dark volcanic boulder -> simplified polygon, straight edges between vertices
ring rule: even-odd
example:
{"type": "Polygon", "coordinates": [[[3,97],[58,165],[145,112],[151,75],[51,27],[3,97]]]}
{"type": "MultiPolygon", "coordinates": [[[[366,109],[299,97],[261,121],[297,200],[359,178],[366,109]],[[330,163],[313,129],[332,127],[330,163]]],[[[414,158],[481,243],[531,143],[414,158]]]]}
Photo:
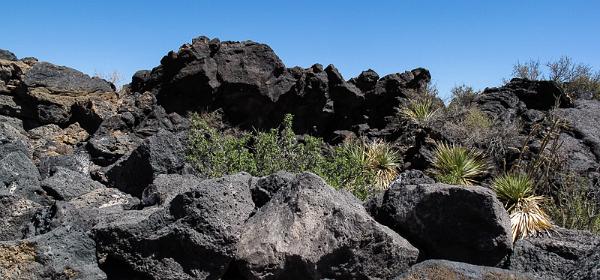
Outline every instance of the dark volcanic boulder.
{"type": "Polygon", "coordinates": [[[600,244],[600,237],[587,232],[562,229],[560,228],[548,235],[547,235],[520,240],[515,243],[514,251],[511,255],[507,263],[506,267],[513,270],[533,273],[545,279],[597,279],[592,276],[599,276],[599,272],[598,262],[594,263],[594,259],[598,260],[597,254],[600,244]],[[582,277],[573,277],[574,274],[580,275],[582,277]]]}
{"type": "Polygon", "coordinates": [[[106,275],[98,266],[96,256],[96,245],[90,234],[89,230],[97,223],[101,221],[110,221],[123,215],[125,209],[136,203],[136,200],[114,189],[102,188],[87,193],[68,202],[59,202],[45,211],[41,211],[34,217],[29,225],[28,235],[26,239],[4,242],[0,242],[0,274],[7,279],[106,279],[106,275]]]}
{"type": "Polygon", "coordinates": [[[8,50],[0,49],[0,59],[8,60],[12,61],[16,61],[17,59],[16,55],[8,50]]]}
{"type": "Polygon", "coordinates": [[[28,229],[29,223],[33,218],[35,216],[36,212],[42,209],[41,205],[25,198],[14,195],[6,194],[0,194],[0,218],[0,241],[13,240],[23,238],[28,229]]]}
{"type": "Polygon", "coordinates": [[[106,171],[106,177],[110,186],[115,187],[134,196],[141,197],[143,190],[160,174],[170,174],[182,172],[185,163],[184,158],[184,154],[185,148],[177,135],[167,131],[161,130],[156,134],[146,139],[134,150],[128,155],[122,158],[106,171]]]}
{"type": "Polygon", "coordinates": [[[99,266],[106,272],[109,279],[220,279],[225,273],[234,257],[234,247],[241,232],[247,230],[242,224],[250,216],[254,208],[250,192],[250,184],[252,177],[246,174],[239,174],[217,179],[202,181],[191,190],[176,196],[164,207],[150,207],[142,210],[130,211],[114,221],[97,226],[93,233],[96,241],[99,266]]]}
{"type": "Polygon", "coordinates": [[[36,167],[26,153],[19,149],[20,147],[16,143],[2,144],[0,139],[0,194],[15,194],[37,202],[40,202],[42,190],[39,183],[40,175],[36,167]]]}
{"type": "Polygon", "coordinates": [[[170,203],[173,198],[182,193],[190,191],[197,186],[203,181],[203,179],[190,174],[183,175],[175,174],[159,174],[149,187],[145,188],[142,194],[142,202],[144,207],[156,205],[162,205],[170,203]]]}
{"type": "Polygon", "coordinates": [[[91,164],[90,158],[88,154],[84,151],[77,151],[72,154],[64,155],[49,156],[41,158],[38,164],[38,169],[43,180],[51,176],[59,170],[57,169],[68,169],[79,173],[84,176],[89,177],[89,172],[91,164]]]}
{"type": "Polygon", "coordinates": [[[480,280],[482,279],[491,280],[541,280],[544,278],[539,278],[531,274],[501,269],[493,267],[478,266],[469,264],[444,260],[428,260],[411,267],[408,272],[398,277],[394,278],[394,280],[428,280],[441,279],[480,280]]]}
{"type": "Polygon", "coordinates": [[[442,184],[431,184],[405,185],[400,182],[392,185],[385,193],[375,216],[377,221],[388,226],[407,238],[422,251],[422,258],[428,259],[437,258],[470,263],[480,265],[496,266],[511,251],[512,245],[509,215],[491,190],[475,186],[454,186],[442,184]]]}
{"type": "Polygon", "coordinates": [[[339,192],[328,186],[321,178],[309,173],[297,175],[291,183],[276,194],[272,199],[247,221],[237,247],[237,263],[240,273],[247,279],[368,279],[372,278],[385,279],[404,271],[417,260],[418,250],[403,238],[388,228],[377,223],[369,216],[356,198],[345,192],[339,192]]]}
{"type": "Polygon", "coordinates": [[[41,182],[41,187],[45,190],[47,194],[58,200],[70,200],[100,188],[104,188],[103,185],[80,173],[66,168],[58,168],[56,172],[50,177],[41,182]]]}
{"type": "Polygon", "coordinates": [[[507,121],[512,121],[518,116],[522,116],[525,121],[531,122],[536,120],[543,116],[540,111],[547,111],[553,108],[557,105],[562,108],[573,107],[572,99],[568,97],[557,83],[552,81],[535,81],[524,79],[514,78],[508,83],[501,87],[495,88],[486,88],[483,93],[475,97],[474,101],[478,106],[480,110],[489,114],[490,116],[507,121]]]}
{"type": "Polygon", "coordinates": [[[71,106],[79,102],[84,102],[92,100],[109,102],[116,99],[115,89],[113,85],[106,81],[99,78],[92,78],[76,70],[62,66],[58,66],[45,62],[40,62],[35,64],[25,74],[23,80],[27,88],[26,96],[30,101],[35,109],[37,120],[42,124],[54,124],[65,125],[71,123],[71,117],[72,115],[71,106]]]}
{"type": "Polygon", "coordinates": [[[567,125],[564,131],[566,137],[562,137],[566,144],[565,155],[570,155],[566,158],[569,162],[571,169],[578,171],[590,171],[598,168],[598,159],[600,159],[600,102],[595,100],[577,100],[573,108],[562,108],[558,109],[553,112],[559,118],[566,121],[567,125]]]}

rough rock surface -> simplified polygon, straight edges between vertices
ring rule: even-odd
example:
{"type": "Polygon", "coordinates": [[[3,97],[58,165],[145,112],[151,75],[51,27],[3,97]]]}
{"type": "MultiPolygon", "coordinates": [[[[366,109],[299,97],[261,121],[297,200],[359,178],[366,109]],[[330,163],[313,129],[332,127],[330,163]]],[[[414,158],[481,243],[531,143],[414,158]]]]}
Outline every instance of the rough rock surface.
{"type": "Polygon", "coordinates": [[[108,100],[116,98],[114,86],[107,82],[99,78],[92,78],[76,70],[62,66],[58,66],[44,62],[40,62],[33,65],[31,69],[25,73],[23,81],[27,88],[26,96],[36,105],[35,108],[37,120],[42,124],[48,124],[52,123],[62,125],[66,125],[70,123],[72,115],[71,106],[78,102],[84,102],[90,100],[108,100]]]}
{"type": "Polygon", "coordinates": [[[281,190],[246,223],[239,242],[236,247],[237,263],[242,274],[249,279],[318,279],[327,278],[340,279],[387,278],[405,270],[417,260],[418,250],[403,238],[388,228],[377,223],[369,216],[357,200],[348,193],[335,191],[320,178],[310,173],[297,175],[290,185],[281,190]]]}
{"type": "Polygon", "coordinates": [[[243,225],[254,209],[250,191],[250,183],[253,178],[245,173],[222,178],[202,181],[191,190],[178,195],[164,208],[152,207],[137,211],[130,211],[116,220],[96,227],[94,237],[96,241],[99,265],[107,274],[109,278],[122,279],[142,278],[147,279],[220,279],[225,273],[234,257],[234,247],[242,231],[247,230],[243,225]]]}
{"type": "MultiPolygon", "coordinates": [[[[165,56],[155,69],[138,71],[118,94],[110,83],[75,70],[30,58],[19,59],[8,51],[0,50],[0,217],[0,279],[244,279],[386,279],[408,276],[418,279],[443,273],[466,279],[490,278],[529,279],[531,273],[542,279],[598,279],[600,258],[598,237],[589,233],[561,230],[551,236],[542,236],[516,242],[514,252],[501,263],[509,271],[467,264],[496,265],[510,250],[506,214],[487,189],[441,186],[422,173],[430,166],[436,141],[460,142],[461,138],[445,132],[447,119],[438,118],[426,125],[406,121],[397,115],[399,108],[424,93],[431,76],[423,68],[382,76],[370,69],[346,81],[334,65],[287,68],[269,46],[251,41],[232,42],[200,37],[165,56]],[[294,132],[323,136],[329,144],[357,136],[389,140],[402,149],[404,170],[389,190],[368,200],[364,207],[347,193],[334,191],[314,176],[281,172],[260,178],[239,174],[217,179],[197,178],[184,162],[185,135],[190,126],[186,111],[214,111],[222,111],[224,120],[241,129],[278,127],[285,113],[294,113],[294,132]],[[445,258],[465,263],[434,260],[408,267],[427,258],[445,258]]],[[[514,79],[502,87],[485,89],[471,104],[502,124],[515,126],[506,149],[519,148],[534,125],[544,124],[550,115],[566,119],[568,126],[561,134],[561,154],[567,156],[565,168],[597,188],[600,152],[599,100],[570,100],[555,82],[514,79]]],[[[529,142],[533,152],[539,143],[538,135],[529,142]]],[[[508,165],[515,153],[506,152],[508,165]]]]}
{"type": "Polygon", "coordinates": [[[56,172],[50,177],[41,182],[41,186],[47,194],[57,200],[67,200],[67,201],[85,194],[97,189],[104,188],[103,185],[80,173],[66,168],[58,168],[56,172]]]}
{"type": "Polygon", "coordinates": [[[388,226],[404,236],[422,251],[421,258],[428,259],[439,258],[482,265],[495,266],[511,251],[512,243],[510,232],[510,220],[507,212],[491,190],[476,186],[470,187],[433,184],[405,185],[400,182],[394,184],[385,192],[375,217],[378,222],[388,226]]]}
{"type": "Polygon", "coordinates": [[[1,49],[0,50],[0,59],[9,60],[13,61],[17,60],[17,58],[14,53],[11,52],[7,50],[1,49]]]}
{"type": "Polygon", "coordinates": [[[489,280],[541,280],[544,278],[539,278],[531,274],[512,271],[491,267],[478,266],[464,263],[455,262],[444,260],[427,260],[411,267],[409,271],[393,279],[396,280],[422,280],[445,279],[476,280],[484,279],[489,280]]]}
{"type": "Polygon", "coordinates": [[[170,132],[162,130],[154,135],[146,139],[134,150],[128,155],[123,157],[116,163],[108,168],[106,172],[106,177],[108,181],[108,185],[119,189],[124,192],[140,197],[145,188],[150,185],[158,174],[168,174],[181,173],[185,164],[184,158],[185,154],[184,152],[185,148],[177,136],[170,132]]]}
{"type": "Polygon", "coordinates": [[[600,245],[600,237],[587,232],[561,229],[558,229],[549,236],[541,236],[517,241],[514,248],[514,252],[510,256],[506,265],[507,268],[513,270],[533,273],[544,279],[593,279],[599,275],[598,265],[594,261],[594,256],[597,260],[597,251],[600,245]],[[581,277],[574,278],[574,274],[580,275],[581,277]]]}
{"type": "Polygon", "coordinates": [[[351,81],[345,81],[335,67],[331,65],[324,69],[318,63],[307,69],[286,67],[269,46],[249,41],[234,42],[198,37],[190,44],[183,45],[178,52],[170,52],[161,61],[161,65],[148,72],[137,72],[132,82],[131,91],[141,93],[149,91],[156,95],[158,104],[163,106],[168,112],[177,112],[181,114],[187,111],[222,108],[227,119],[243,127],[267,128],[276,126],[282,119],[285,113],[292,113],[296,116],[295,129],[299,132],[310,132],[325,136],[331,136],[334,130],[348,130],[357,132],[360,124],[367,124],[377,128],[385,125],[384,118],[395,114],[394,107],[400,104],[401,100],[413,92],[422,89],[430,79],[429,71],[420,68],[409,72],[388,75],[380,79],[372,70],[351,81]]]}

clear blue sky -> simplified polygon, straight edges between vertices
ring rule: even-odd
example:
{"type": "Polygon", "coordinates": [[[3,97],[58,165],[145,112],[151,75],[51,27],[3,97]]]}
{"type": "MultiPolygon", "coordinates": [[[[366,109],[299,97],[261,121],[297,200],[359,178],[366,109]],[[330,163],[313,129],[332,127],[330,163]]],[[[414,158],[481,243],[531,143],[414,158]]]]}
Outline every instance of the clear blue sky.
{"type": "Polygon", "coordinates": [[[600,1],[433,1],[224,1],[76,1],[7,1],[2,4],[2,33],[0,37],[0,48],[9,49],[20,57],[31,56],[58,64],[73,67],[89,74],[119,71],[126,83],[137,69],[150,69],[158,64],[163,55],[201,34],[223,40],[252,40],[269,44],[289,68],[296,65],[307,67],[314,63],[335,64],[347,80],[368,68],[375,69],[381,76],[422,66],[430,69],[441,94],[446,95],[453,86],[465,83],[478,88],[499,85],[503,78],[508,78],[514,63],[532,58],[542,60],[555,59],[563,55],[569,55],[576,61],[589,64],[596,70],[600,69],[600,1]]]}

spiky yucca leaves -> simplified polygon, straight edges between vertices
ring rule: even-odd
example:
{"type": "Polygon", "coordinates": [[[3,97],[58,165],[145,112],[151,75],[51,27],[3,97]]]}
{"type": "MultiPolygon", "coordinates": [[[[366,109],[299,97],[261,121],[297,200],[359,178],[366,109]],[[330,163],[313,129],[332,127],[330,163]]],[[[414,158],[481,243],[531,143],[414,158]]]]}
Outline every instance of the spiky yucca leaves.
{"type": "Polygon", "coordinates": [[[544,197],[535,195],[533,182],[528,175],[519,173],[513,174],[509,173],[496,178],[493,183],[493,188],[497,194],[498,198],[505,203],[505,207],[509,213],[511,220],[512,236],[514,241],[537,233],[547,231],[553,227],[548,216],[540,206],[545,199],[544,197]]]}
{"type": "Polygon", "coordinates": [[[380,140],[376,140],[366,145],[364,153],[367,161],[367,166],[375,175],[375,186],[377,190],[383,190],[395,179],[398,174],[398,167],[400,159],[398,152],[393,149],[388,143],[380,140]]]}
{"type": "Polygon", "coordinates": [[[424,124],[428,122],[431,118],[435,116],[438,110],[435,105],[431,98],[421,98],[417,99],[413,99],[407,105],[402,108],[401,114],[418,124],[424,124]]]}
{"type": "Polygon", "coordinates": [[[476,179],[485,173],[488,168],[483,156],[481,153],[469,150],[463,147],[452,144],[450,145],[441,142],[436,144],[436,148],[434,152],[434,161],[433,166],[435,170],[434,174],[437,180],[443,183],[458,185],[473,185],[476,179]]]}

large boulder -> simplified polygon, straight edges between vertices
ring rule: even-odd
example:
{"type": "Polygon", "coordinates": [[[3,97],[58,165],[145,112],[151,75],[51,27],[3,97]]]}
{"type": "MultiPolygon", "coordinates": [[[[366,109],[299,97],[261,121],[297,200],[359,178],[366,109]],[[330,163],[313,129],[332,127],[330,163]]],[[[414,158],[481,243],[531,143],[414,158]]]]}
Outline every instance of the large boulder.
{"type": "Polygon", "coordinates": [[[243,173],[222,178],[202,181],[186,192],[179,194],[164,206],[148,207],[142,210],[128,211],[122,217],[96,226],[94,236],[97,246],[98,263],[109,278],[116,279],[222,279],[235,255],[234,249],[241,233],[247,230],[243,223],[254,210],[250,189],[251,176],[243,173]]]}
{"type": "Polygon", "coordinates": [[[14,61],[18,60],[15,54],[7,50],[1,49],[0,50],[0,59],[14,61]]]}
{"type": "Polygon", "coordinates": [[[106,275],[98,266],[96,256],[96,245],[90,234],[91,228],[101,221],[111,221],[123,215],[124,211],[136,203],[136,200],[114,189],[104,188],[92,191],[66,202],[59,201],[55,205],[44,211],[39,211],[29,224],[26,238],[19,240],[0,242],[0,274],[7,279],[106,279],[106,275]]]}
{"type": "Polygon", "coordinates": [[[168,131],[162,130],[156,134],[146,139],[134,150],[128,155],[123,157],[116,163],[108,168],[106,172],[106,176],[109,185],[140,198],[142,193],[146,187],[150,185],[159,174],[176,174],[182,172],[185,164],[185,148],[178,136],[168,131]]]}
{"type": "Polygon", "coordinates": [[[374,214],[377,221],[388,226],[405,237],[421,250],[423,259],[444,259],[480,265],[495,266],[511,252],[512,244],[510,221],[509,215],[491,190],[476,186],[455,186],[443,184],[420,184],[412,185],[396,182],[385,192],[379,206],[369,208],[377,210],[374,214]]]}
{"type": "Polygon", "coordinates": [[[599,166],[598,161],[600,157],[600,102],[593,100],[577,100],[573,108],[560,108],[554,111],[553,114],[566,122],[566,127],[561,138],[565,144],[561,148],[563,153],[569,157],[566,157],[569,169],[582,173],[597,170],[599,166]]]}
{"type": "Polygon", "coordinates": [[[0,195],[16,195],[27,198],[33,201],[39,202],[44,199],[39,195],[43,193],[39,183],[40,175],[37,168],[23,149],[23,147],[17,143],[2,143],[2,139],[0,139],[0,195]]]}
{"type": "Polygon", "coordinates": [[[66,125],[72,122],[72,112],[71,107],[78,102],[85,102],[91,100],[113,102],[116,100],[115,87],[107,81],[95,77],[93,78],[76,70],[62,66],[58,66],[45,62],[40,62],[33,65],[24,75],[23,81],[27,88],[26,96],[30,101],[35,109],[37,121],[41,124],[51,124],[66,125]]]}
{"type": "Polygon", "coordinates": [[[558,228],[549,235],[542,235],[520,240],[515,243],[514,250],[507,261],[505,267],[512,270],[532,273],[537,275],[544,279],[598,279],[593,277],[593,275],[598,276],[599,272],[598,262],[594,263],[594,259],[598,260],[597,254],[600,244],[600,237],[591,233],[583,231],[568,230],[558,228]],[[574,274],[580,275],[582,277],[573,277],[574,274]]]}
{"type": "Polygon", "coordinates": [[[444,260],[427,260],[411,267],[409,271],[393,279],[396,280],[423,280],[444,279],[477,280],[485,279],[488,280],[541,280],[544,278],[539,278],[531,274],[501,269],[493,267],[478,266],[465,263],[455,262],[444,260]]]}
{"type": "Polygon", "coordinates": [[[297,176],[254,215],[246,223],[236,248],[238,272],[246,279],[383,279],[399,274],[416,262],[419,251],[403,238],[388,228],[377,223],[369,216],[357,199],[347,192],[338,192],[326,184],[321,178],[308,172],[297,176]]]}
{"type": "Polygon", "coordinates": [[[90,178],[76,171],[64,168],[58,168],[56,172],[50,177],[41,182],[41,186],[49,196],[53,197],[56,200],[67,200],[67,201],[85,194],[97,189],[104,188],[104,186],[98,182],[94,181],[90,178]]]}

